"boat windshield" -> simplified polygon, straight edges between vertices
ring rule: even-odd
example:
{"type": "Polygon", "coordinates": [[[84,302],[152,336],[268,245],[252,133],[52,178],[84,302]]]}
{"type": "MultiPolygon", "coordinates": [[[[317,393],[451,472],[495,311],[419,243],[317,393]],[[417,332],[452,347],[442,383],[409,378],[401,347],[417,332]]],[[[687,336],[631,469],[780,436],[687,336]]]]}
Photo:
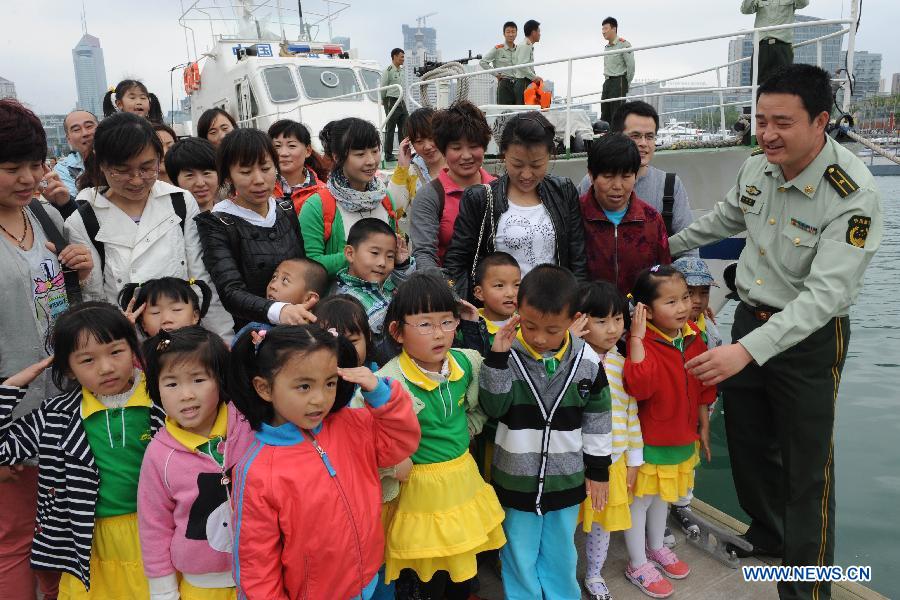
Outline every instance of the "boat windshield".
{"type": "Polygon", "coordinates": [[[290,68],[286,66],[267,67],[263,72],[263,77],[270,99],[274,102],[282,102],[294,100],[298,99],[298,92],[292,76],[290,68]]]}
{"type": "MultiPolygon", "coordinates": [[[[381,73],[376,70],[370,69],[360,69],[360,74],[365,88],[371,90],[380,87],[381,83],[381,73]]],[[[368,97],[374,102],[379,102],[379,92],[369,92],[368,97]]]]}
{"type": "MultiPolygon", "coordinates": [[[[306,96],[311,99],[322,99],[331,98],[360,91],[359,83],[352,69],[348,68],[343,68],[308,66],[299,66],[298,71],[302,86],[306,96]]],[[[359,98],[351,98],[344,99],[353,101],[359,98]]]]}

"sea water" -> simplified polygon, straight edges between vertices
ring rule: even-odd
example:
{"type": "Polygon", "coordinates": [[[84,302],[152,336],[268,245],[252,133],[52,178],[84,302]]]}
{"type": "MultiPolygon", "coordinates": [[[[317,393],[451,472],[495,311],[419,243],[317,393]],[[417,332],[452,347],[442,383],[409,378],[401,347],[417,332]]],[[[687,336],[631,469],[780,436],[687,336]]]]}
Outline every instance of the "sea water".
{"type": "MultiPolygon", "coordinates": [[[[872,566],[872,582],[865,585],[890,598],[900,598],[900,579],[896,573],[900,562],[900,177],[875,177],[881,193],[885,232],[880,248],[867,270],[863,289],[851,311],[851,337],[838,397],[835,436],[836,528],[836,565],[868,565],[872,566]]],[[[739,507],[731,478],[722,417],[719,406],[712,425],[713,461],[698,469],[696,496],[747,523],[749,518],[739,507]]],[[[736,302],[729,302],[717,318],[723,336],[728,340],[736,302]]]]}

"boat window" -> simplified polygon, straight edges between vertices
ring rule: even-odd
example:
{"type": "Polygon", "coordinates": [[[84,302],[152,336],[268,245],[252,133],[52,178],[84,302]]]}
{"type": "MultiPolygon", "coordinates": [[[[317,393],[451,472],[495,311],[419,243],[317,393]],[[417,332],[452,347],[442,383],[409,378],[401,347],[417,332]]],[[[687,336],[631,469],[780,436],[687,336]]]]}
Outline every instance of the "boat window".
{"type": "MultiPolygon", "coordinates": [[[[314,99],[331,98],[360,91],[359,83],[352,69],[348,68],[300,66],[298,70],[303,89],[307,97],[314,99]]],[[[353,101],[358,99],[352,97],[346,99],[353,101]]]]}
{"type": "MultiPolygon", "coordinates": [[[[360,69],[361,78],[366,89],[375,89],[381,86],[381,72],[371,69],[360,69]]],[[[367,95],[373,102],[379,102],[379,92],[372,92],[367,95]]]]}
{"type": "Polygon", "coordinates": [[[273,102],[283,102],[297,99],[298,93],[289,67],[285,66],[278,66],[265,69],[263,72],[263,79],[266,85],[270,97],[273,102]]]}

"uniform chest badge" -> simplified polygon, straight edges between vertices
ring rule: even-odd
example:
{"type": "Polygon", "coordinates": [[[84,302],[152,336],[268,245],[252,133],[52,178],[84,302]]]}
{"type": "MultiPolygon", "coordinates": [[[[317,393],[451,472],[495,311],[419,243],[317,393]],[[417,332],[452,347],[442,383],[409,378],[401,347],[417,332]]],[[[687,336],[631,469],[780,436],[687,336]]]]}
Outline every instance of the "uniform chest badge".
{"type": "Polygon", "coordinates": [[[749,207],[753,207],[755,205],[756,199],[748,196],[741,195],[740,199],[740,203],[745,205],[749,207]]]}
{"type": "Polygon", "coordinates": [[[761,194],[761,191],[755,186],[751,185],[747,185],[746,187],[745,185],[745,191],[748,195],[753,196],[757,196],[761,194]]]}
{"type": "Polygon", "coordinates": [[[846,242],[851,245],[860,248],[864,249],[872,218],[861,215],[853,215],[848,221],[848,227],[846,235],[846,242]]]}
{"type": "Polygon", "coordinates": [[[790,221],[791,225],[798,228],[811,234],[816,234],[819,230],[815,227],[807,224],[795,218],[791,218],[790,221]]]}

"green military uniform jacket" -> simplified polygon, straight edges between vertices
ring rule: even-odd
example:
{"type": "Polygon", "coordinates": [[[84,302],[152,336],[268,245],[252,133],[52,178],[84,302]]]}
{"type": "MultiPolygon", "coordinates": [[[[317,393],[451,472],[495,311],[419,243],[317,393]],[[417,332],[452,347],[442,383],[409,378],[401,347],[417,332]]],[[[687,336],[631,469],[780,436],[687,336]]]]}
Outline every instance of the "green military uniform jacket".
{"type": "MultiPolygon", "coordinates": [[[[793,23],[795,10],[804,8],[809,4],[809,0],[742,0],[741,10],[742,14],[756,14],[754,26],[756,28],[793,23]]],[[[761,39],[771,38],[792,44],[793,38],[793,28],[761,33],[761,39]]]]}
{"type": "MultiPolygon", "coordinates": [[[[392,62],[385,70],[382,76],[380,87],[396,84],[400,84],[402,86],[404,82],[402,67],[398,68],[392,62]]],[[[383,101],[386,97],[397,98],[401,96],[401,92],[396,89],[389,89],[387,90],[381,90],[381,97],[383,101]]]]}
{"type": "MultiPolygon", "coordinates": [[[[625,76],[627,81],[630,85],[634,77],[635,71],[634,52],[628,52],[604,56],[604,77],[610,77],[625,76]]],[[[631,44],[623,38],[619,37],[613,42],[604,47],[608,51],[615,50],[620,50],[624,48],[630,48],[631,44]]]]}
{"type": "Polygon", "coordinates": [[[847,315],[861,289],[865,269],[881,243],[883,227],[880,194],[868,169],[854,154],[827,136],[825,145],[813,162],[791,181],[785,181],[780,166],[769,163],[761,153],[750,157],[739,170],[735,187],[708,213],[668,240],[673,255],[747,231],[747,241],[738,263],[736,285],[741,300],[753,306],[769,306],[781,309],[763,325],[739,340],[756,362],[760,365],[808,337],[834,317],[847,315]]]}
{"type": "MultiPolygon", "coordinates": [[[[507,46],[506,43],[498,44],[487,52],[479,62],[481,68],[486,70],[491,69],[512,66],[516,64],[516,55],[518,47],[514,43],[512,47],[507,46]]],[[[504,78],[513,78],[517,70],[511,69],[511,70],[495,73],[492,75],[498,75],[504,78]]]]}
{"type": "MultiPolygon", "coordinates": [[[[513,64],[520,65],[530,63],[534,61],[534,46],[528,39],[523,43],[517,45],[513,64]]],[[[520,67],[514,71],[516,78],[523,78],[532,81],[537,78],[537,76],[533,66],[520,67]]]]}

